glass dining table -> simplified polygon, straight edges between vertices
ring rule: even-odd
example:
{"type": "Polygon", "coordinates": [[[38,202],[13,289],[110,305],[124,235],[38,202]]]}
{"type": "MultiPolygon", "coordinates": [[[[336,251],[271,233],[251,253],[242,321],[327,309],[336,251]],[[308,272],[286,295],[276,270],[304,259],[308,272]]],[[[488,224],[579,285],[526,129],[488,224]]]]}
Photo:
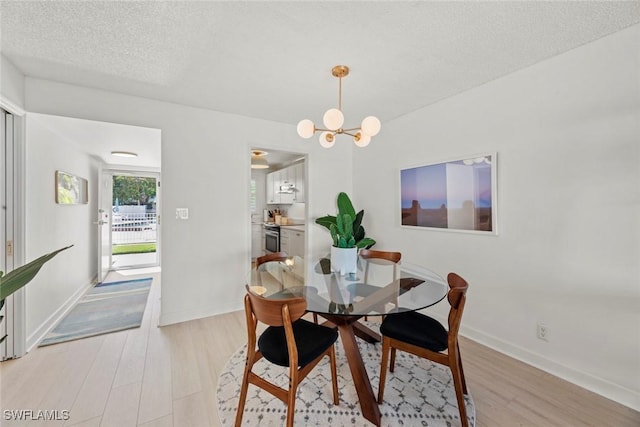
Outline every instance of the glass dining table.
{"type": "Polygon", "coordinates": [[[284,260],[264,263],[252,270],[248,285],[252,291],[266,298],[279,298],[304,297],[307,302],[307,311],[326,319],[325,323],[338,328],[362,411],[363,416],[379,427],[381,414],[356,341],[356,337],[373,344],[382,340],[378,333],[359,321],[363,316],[385,316],[407,311],[416,311],[436,304],[447,295],[448,285],[444,279],[430,270],[416,267],[410,269],[387,260],[358,258],[358,272],[343,275],[332,270],[329,256],[313,259],[291,257],[284,260]]]}

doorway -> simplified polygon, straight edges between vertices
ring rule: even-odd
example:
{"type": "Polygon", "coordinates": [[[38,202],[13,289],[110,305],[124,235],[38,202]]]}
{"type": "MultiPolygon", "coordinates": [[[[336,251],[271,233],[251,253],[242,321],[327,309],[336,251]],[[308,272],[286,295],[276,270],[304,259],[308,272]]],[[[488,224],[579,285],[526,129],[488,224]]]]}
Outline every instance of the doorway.
{"type": "Polygon", "coordinates": [[[146,267],[155,267],[160,265],[160,178],[159,173],[137,171],[101,170],[101,178],[99,215],[100,263],[100,280],[104,280],[108,272],[113,270],[134,269],[146,267]]]}
{"type": "MultiPolygon", "coordinates": [[[[0,108],[0,246],[0,271],[7,273],[15,268],[21,260],[16,249],[21,243],[18,225],[20,215],[18,177],[21,173],[19,149],[20,151],[19,136],[21,125],[21,117],[16,116],[0,108]]],[[[0,361],[24,355],[24,305],[23,290],[19,290],[6,298],[0,309],[0,361]]]]}
{"type": "Polygon", "coordinates": [[[305,230],[307,187],[307,159],[305,154],[271,149],[262,147],[251,149],[252,155],[250,184],[251,256],[252,261],[260,256],[279,251],[284,251],[290,256],[305,257],[307,243],[305,230]]]}

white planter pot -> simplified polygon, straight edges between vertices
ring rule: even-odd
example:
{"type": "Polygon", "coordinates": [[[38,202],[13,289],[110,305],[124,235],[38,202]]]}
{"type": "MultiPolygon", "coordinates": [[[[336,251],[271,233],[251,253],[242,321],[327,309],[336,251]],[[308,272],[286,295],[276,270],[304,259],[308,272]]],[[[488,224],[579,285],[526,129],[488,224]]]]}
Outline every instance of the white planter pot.
{"type": "Polygon", "coordinates": [[[331,270],[344,275],[357,272],[357,248],[338,248],[331,246],[331,270]]]}

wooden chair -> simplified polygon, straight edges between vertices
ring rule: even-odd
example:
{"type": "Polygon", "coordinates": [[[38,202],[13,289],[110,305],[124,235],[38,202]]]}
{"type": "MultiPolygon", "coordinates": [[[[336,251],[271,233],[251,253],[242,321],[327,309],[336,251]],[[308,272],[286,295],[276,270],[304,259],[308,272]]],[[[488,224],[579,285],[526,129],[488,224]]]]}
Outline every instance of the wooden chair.
{"type": "Polygon", "coordinates": [[[288,254],[284,251],[280,251],[280,252],[273,253],[262,256],[256,258],[256,267],[258,267],[262,264],[273,261],[284,261],[289,258],[288,254]]]}
{"type": "MultiPolygon", "coordinates": [[[[290,258],[286,252],[281,251],[275,253],[269,254],[256,258],[256,269],[258,270],[261,264],[268,262],[279,261],[285,261],[290,258]]],[[[312,313],[314,323],[318,324],[318,318],[316,313],[312,313]]],[[[281,279],[280,281],[281,287],[280,291],[284,289],[284,279],[281,274],[281,279]]],[[[261,276],[258,271],[257,277],[259,285],[262,285],[262,280],[261,276]]]]}
{"type": "MultiPolygon", "coordinates": [[[[401,259],[401,252],[396,252],[384,251],[365,249],[361,249],[359,252],[359,257],[363,259],[367,260],[365,267],[364,274],[364,283],[368,284],[370,260],[384,260],[389,261],[393,263],[393,273],[392,280],[396,279],[397,270],[397,266],[401,259]]],[[[365,321],[368,320],[368,316],[364,316],[365,321]]],[[[374,290],[378,290],[375,287],[374,290]]]]}
{"type": "MultiPolygon", "coordinates": [[[[285,261],[289,258],[286,252],[281,251],[275,253],[269,254],[256,258],[256,263],[257,281],[258,285],[262,286],[262,276],[259,269],[260,265],[269,262],[285,261]]],[[[280,290],[284,289],[284,278],[281,270],[280,275],[280,290]]]]}
{"type": "Polygon", "coordinates": [[[378,403],[382,404],[385,384],[387,362],[391,351],[390,372],[394,371],[396,350],[406,351],[420,357],[448,366],[452,373],[462,426],[467,427],[468,422],[463,394],[467,394],[467,390],[458,342],[458,333],[465,304],[468,284],[464,279],[454,273],[450,273],[446,278],[450,288],[447,298],[451,307],[448,318],[448,331],[435,319],[417,312],[404,312],[387,316],[381,325],[380,330],[383,337],[383,344],[378,399],[378,403]]]}
{"type": "Polygon", "coordinates": [[[236,427],[241,425],[249,383],[253,384],[272,394],[284,402],[287,406],[286,427],[293,427],[296,392],[299,384],[325,355],[330,358],[334,405],[339,405],[338,394],[336,363],[334,344],[338,337],[338,330],[309,322],[301,318],[307,308],[305,298],[295,298],[272,300],[253,294],[247,285],[247,293],[244,299],[248,338],[246,364],[240,394],[239,404],[235,423],[236,427]],[[252,372],[252,366],[263,357],[276,365],[289,367],[289,388],[286,390],[269,382],[252,372]],[[256,332],[258,321],[268,326],[257,340],[256,332]]]}

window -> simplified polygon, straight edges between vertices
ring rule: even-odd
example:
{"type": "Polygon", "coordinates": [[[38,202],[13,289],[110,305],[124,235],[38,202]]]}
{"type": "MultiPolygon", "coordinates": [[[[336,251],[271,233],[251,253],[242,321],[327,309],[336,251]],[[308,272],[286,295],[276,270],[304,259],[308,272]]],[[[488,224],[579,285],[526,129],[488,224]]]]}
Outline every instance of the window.
{"type": "Polygon", "coordinates": [[[256,210],[256,201],[257,197],[256,192],[256,183],[255,179],[251,179],[250,190],[250,212],[255,214],[256,210]]]}

